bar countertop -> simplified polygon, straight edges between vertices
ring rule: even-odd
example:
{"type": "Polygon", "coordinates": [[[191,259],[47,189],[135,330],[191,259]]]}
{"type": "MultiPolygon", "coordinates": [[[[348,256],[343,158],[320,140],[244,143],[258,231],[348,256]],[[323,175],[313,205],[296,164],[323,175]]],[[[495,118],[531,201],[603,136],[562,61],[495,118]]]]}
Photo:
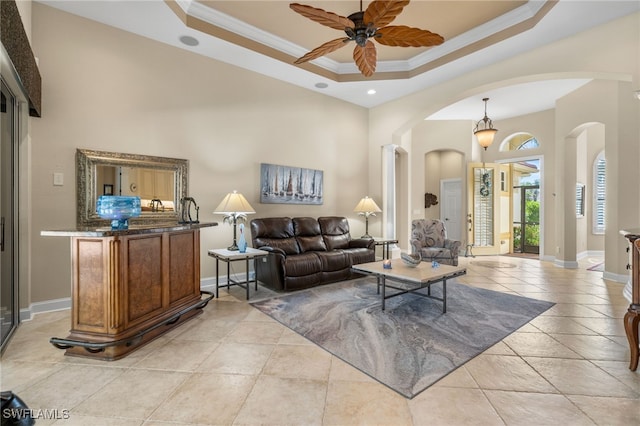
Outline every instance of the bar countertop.
{"type": "Polygon", "coordinates": [[[170,232],[198,229],[208,227],[217,226],[218,222],[192,223],[162,223],[151,225],[130,225],[128,229],[113,229],[109,226],[99,227],[79,227],[75,229],[59,230],[45,230],[40,233],[41,236],[55,236],[78,237],[109,237],[170,232]]]}
{"type": "Polygon", "coordinates": [[[621,235],[625,236],[626,237],[627,235],[632,236],[632,239],[637,239],[640,234],[640,228],[631,228],[627,229],[623,229],[619,231],[621,235]]]}

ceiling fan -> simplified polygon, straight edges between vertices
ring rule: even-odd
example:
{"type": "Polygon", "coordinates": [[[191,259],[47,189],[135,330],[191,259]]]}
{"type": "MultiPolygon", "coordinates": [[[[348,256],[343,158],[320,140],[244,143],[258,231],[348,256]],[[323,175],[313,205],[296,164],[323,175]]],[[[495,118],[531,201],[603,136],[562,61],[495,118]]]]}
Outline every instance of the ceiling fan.
{"type": "Polygon", "coordinates": [[[347,17],[343,17],[311,6],[294,3],[290,4],[290,8],[303,16],[321,24],[345,32],[347,36],[327,42],[304,55],[296,60],[295,64],[303,63],[317,58],[332,52],[346,45],[351,41],[356,41],[353,56],[356,64],[363,75],[369,77],[375,72],[377,57],[376,47],[370,39],[376,40],[378,43],[389,46],[412,47],[423,47],[439,45],[445,41],[443,37],[430,31],[406,26],[388,26],[402,11],[405,6],[409,4],[410,0],[393,1],[375,0],[371,2],[365,11],[362,10],[362,0],[360,0],[360,11],[353,13],[347,17]]]}

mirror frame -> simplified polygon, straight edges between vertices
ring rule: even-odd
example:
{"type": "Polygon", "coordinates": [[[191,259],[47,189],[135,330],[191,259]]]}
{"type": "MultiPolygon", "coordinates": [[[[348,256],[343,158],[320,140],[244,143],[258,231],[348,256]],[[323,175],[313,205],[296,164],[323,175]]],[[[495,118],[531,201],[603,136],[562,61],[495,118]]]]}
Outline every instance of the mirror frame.
{"type": "Polygon", "coordinates": [[[130,219],[130,223],[134,225],[152,225],[162,223],[177,223],[181,215],[181,200],[188,195],[188,160],[172,158],[122,153],[107,152],[83,149],[77,149],[76,153],[77,227],[89,227],[108,226],[111,221],[100,218],[96,212],[96,203],[98,196],[96,185],[96,166],[109,166],[138,167],[173,171],[175,176],[174,183],[174,211],[166,212],[142,212],[139,217],[130,219]]]}

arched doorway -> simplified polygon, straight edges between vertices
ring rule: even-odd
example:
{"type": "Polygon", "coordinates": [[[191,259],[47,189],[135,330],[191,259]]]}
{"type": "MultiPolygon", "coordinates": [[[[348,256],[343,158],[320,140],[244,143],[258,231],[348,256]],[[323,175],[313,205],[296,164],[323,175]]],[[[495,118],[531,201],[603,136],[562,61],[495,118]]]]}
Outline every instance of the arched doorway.
{"type": "Polygon", "coordinates": [[[510,152],[520,158],[504,163],[508,168],[501,177],[500,183],[503,196],[509,199],[503,203],[510,205],[510,241],[509,254],[520,255],[531,255],[538,256],[540,252],[541,227],[542,225],[541,162],[540,158],[530,156],[532,150],[539,148],[540,144],[533,134],[526,132],[517,132],[504,139],[500,146],[500,152],[510,152]]]}

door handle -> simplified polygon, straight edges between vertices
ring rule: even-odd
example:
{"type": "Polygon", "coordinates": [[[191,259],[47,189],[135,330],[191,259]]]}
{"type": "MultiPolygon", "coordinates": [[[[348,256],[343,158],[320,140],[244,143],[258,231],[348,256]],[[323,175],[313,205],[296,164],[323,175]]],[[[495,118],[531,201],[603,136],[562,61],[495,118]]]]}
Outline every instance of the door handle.
{"type": "Polygon", "coordinates": [[[4,244],[5,236],[5,218],[3,217],[1,217],[0,222],[0,229],[1,227],[0,234],[0,251],[4,251],[5,249],[5,242],[4,244]]]}

